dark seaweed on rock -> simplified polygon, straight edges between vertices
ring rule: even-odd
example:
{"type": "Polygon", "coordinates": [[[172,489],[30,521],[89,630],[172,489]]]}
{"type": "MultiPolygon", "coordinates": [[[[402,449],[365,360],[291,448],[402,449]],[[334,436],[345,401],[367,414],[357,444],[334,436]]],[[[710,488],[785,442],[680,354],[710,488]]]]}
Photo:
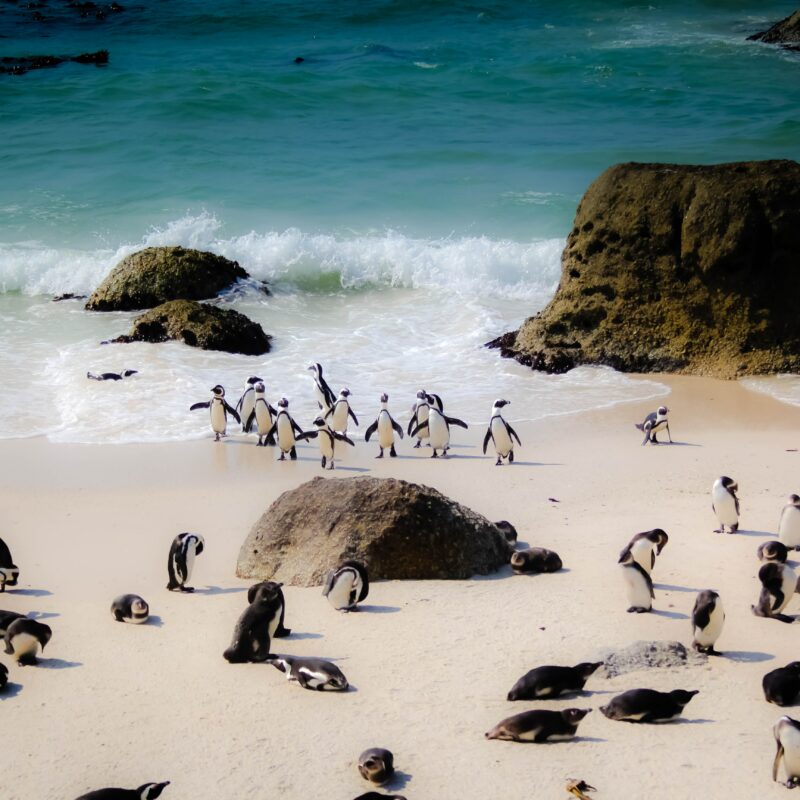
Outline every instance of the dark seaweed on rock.
{"type": "Polygon", "coordinates": [[[109,50],[102,50],[90,53],[85,53],[75,56],[38,55],[22,57],[0,57],[0,74],[21,75],[33,70],[52,68],[66,62],[71,62],[83,64],[93,64],[97,66],[106,66],[109,61],[109,50]]]}
{"type": "Polygon", "coordinates": [[[768,29],[748,37],[749,41],[760,41],[770,44],[778,44],[786,49],[800,51],[800,9],[775,24],[768,29]]]}

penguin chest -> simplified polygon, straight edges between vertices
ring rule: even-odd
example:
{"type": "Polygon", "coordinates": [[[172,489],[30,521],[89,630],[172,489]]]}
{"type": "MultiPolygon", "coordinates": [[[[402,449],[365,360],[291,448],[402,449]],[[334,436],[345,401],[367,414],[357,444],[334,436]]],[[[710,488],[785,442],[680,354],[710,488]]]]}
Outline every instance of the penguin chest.
{"type": "Polygon", "coordinates": [[[429,416],[429,434],[431,446],[435,449],[443,449],[449,445],[449,429],[447,423],[440,414],[436,413],[429,416]]]}
{"type": "Polygon", "coordinates": [[[800,508],[793,506],[787,506],[784,510],[781,517],[779,528],[779,538],[782,543],[788,547],[800,547],[800,508]]]}
{"type": "MultiPolygon", "coordinates": [[[[272,417],[267,406],[266,402],[261,401],[256,403],[255,410],[255,415],[257,426],[258,434],[263,436],[268,433],[272,425],[272,417]]],[[[243,415],[242,420],[246,419],[243,415]]]]}
{"type": "Polygon", "coordinates": [[[782,577],[782,591],[784,596],[783,603],[773,612],[781,612],[790,602],[797,586],[797,576],[794,570],[784,565],[782,577]]]}
{"type": "MultiPolygon", "coordinates": [[[[429,406],[425,405],[416,409],[416,424],[419,425],[429,420],[430,416],[429,410],[429,406]]],[[[427,427],[417,432],[417,438],[421,439],[429,437],[430,433],[427,427]]]]}
{"type": "Polygon", "coordinates": [[[212,403],[210,412],[211,418],[211,424],[212,430],[216,433],[224,433],[226,430],[226,413],[222,402],[215,399],[212,403]]]}
{"type": "Polygon", "coordinates": [[[319,406],[323,411],[327,411],[329,408],[326,398],[325,394],[317,383],[315,381],[315,397],[317,402],[319,406]]]}
{"type": "Polygon", "coordinates": [[[501,417],[497,416],[492,418],[490,428],[492,437],[497,454],[503,457],[507,456],[513,449],[513,443],[505,425],[501,417]]]}
{"type": "Polygon", "coordinates": [[[702,629],[696,627],[694,631],[694,638],[697,643],[704,647],[713,646],[721,634],[725,617],[721,602],[718,598],[710,615],[708,624],[702,629]]]}
{"type": "Polygon", "coordinates": [[[321,455],[329,459],[334,459],[335,440],[333,436],[321,430],[318,435],[318,442],[321,455]]]}
{"type": "Polygon", "coordinates": [[[351,596],[355,588],[356,579],[354,574],[348,571],[337,577],[331,590],[328,596],[329,602],[338,610],[351,607],[351,596]]]}
{"type": "Polygon", "coordinates": [[[627,566],[622,566],[623,574],[628,598],[628,602],[631,607],[644,608],[651,608],[651,598],[649,588],[643,576],[635,568],[627,566]]]}
{"type": "Polygon", "coordinates": [[[394,442],[394,435],[390,415],[386,411],[381,411],[378,418],[378,436],[380,448],[388,448],[392,446],[394,442]]]}
{"type": "Polygon", "coordinates": [[[646,539],[639,539],[631,547],[631,553],[634,559],[649,575],[652,572],[654,544],[646,539]]]}
{"type": "Polygon", "coordinates": [[[280,619],[280,608],[277,608],[273,616],[269,620],[267,625],[267,629],[270,641],[274,640],[274,635],[279,623],[280,619]]]}
{"type": "Polygon", "coordinates": [[[35,656],[39,648],[39,641],[36,637],[29,633],[19,633],[13,637],[11,644],[14,650],[14,654],[17,659],[21,659],[31,655],[35,656]]]}
{"type": "Polygon", "coordinates": [[[786,725],[782,727],[780,734],[780,741],[784,749],[784,767],[787,778],[800,777],[800,732],[793,726],[786,725]]]}
{"type": "Polygon", "coordinates": [[[333,430],[343,432],[347,430],[348,406],[347,402],[340,401],[335,404],[333,413],[331,416],[331,426],[333,430]]]}
{"type": "Polygon", "coordinates": [[[295,444],[295,440],[294,431],[292,427],[291,422],[287,415],[281,414],[278,419],[277,426],[278,441],[282,450],[287,451],[291,449],[295,444]]]}
{"type": "Polygon", "coordinates": [[[734,498],[731,495],[723,486],[719,485],[714,487],[713,494],[713,504],[716,515],[720,524],[731,526],[738,522],[738,515],[734,498]]]}
{"type": "Polygon", "coordinates": [[[196,556],[196,546],[192,543],[187,546],[185,556],[185,580],[189,580],[191,576],[196,556]]]}
{"type": "Polygon", "coordinates": [[[243,397],[240,414],[240,417],[243,423],[245,423],[254,409],[255,399],[252,391],[248,391],[243,397]]]}

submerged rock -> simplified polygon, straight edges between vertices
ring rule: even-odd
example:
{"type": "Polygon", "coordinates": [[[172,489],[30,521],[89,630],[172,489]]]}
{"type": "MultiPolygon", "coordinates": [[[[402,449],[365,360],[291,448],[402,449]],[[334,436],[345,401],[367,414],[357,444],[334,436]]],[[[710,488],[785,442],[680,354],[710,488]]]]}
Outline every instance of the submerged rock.
{"type": "Polygon", "coordinates": [[[676,641],[638,641],[627,647],[616,651],[611,650],[600,653],[599,658],[603,661],[605,677],[610,678],[644,669],[681,667],[697,665],[706,663],[708,659],[706,655],[686,649],[684,645],[676,641]]]}
{"type": "Polygon", "coordinates": [[[248,274],[238,263],[213,253],[180,247],[150,247],[127,256],[115,267],[92,294],[86,305],[86,309],[99,311],[134,310],[154,307],[172,300],[199,300],[211,298],[232,285],[238,280],[249,278],[248,274]]]}
{"type": "Polygon", "coordinates": [[[779,44],[787,49],[800,51],[800,10],[796,10],[793,14],[771,26],[768,30],[749,36],[748,40],[762,41],[766,43],[775,44],[779,44]]]}
{"type": "Polygon", "coordinates": [[[76,56],[62,55],[39,55],[20,57],[0,57],[0,74],[22,75],[32,70],[51,68],[66,62],[71,62],[83,64],[93,64],[97,66],[106,66],[109,61],[109,53],[107,49],[94,52],[80,54],[76,56]]]}
{"type": "Polygon", "coordinates": [[[507,563],[512,549],[499,529],[485,518],[428,487],[390,478],[361,477],[342,479],[325,479],[318,477],[292,490],[283,493],[254,525],[240,550],[236,572],[238,577],[265,580],[278,580],[292,585],[311,586],[322,584],[329,569],[344,560],[353,559],[366,565],[371,579],[464,579],[474,575],[494,572],[507,563]]]}
{"type": "Polygon", "coordinates": [[[581,201],[562,258],[562,275],[556,294],[546,308],[519,328],[488,344],[535,369],[560,373],[582,364],[605,364],[623,371],[664,371],[732,378],[737,375],[797,371],[800,367],[800,316],[797,312],[797,287],[800,276],[800,164],[793,161],[761,161],[704,166],[630,163],[611,167],[590,186],[581,201]]]}
{"type": "Polygon", "coordinates": [[[113,342],[122,343],[135,341],[162,342],[169,340],[177,340],[194,347],[209,350],[217,350],[248,355],[259,355],[269,352],[271,336],[267,335],[259,325],[237,311],[221,309],[211,305],[185,300],[176,300],[160,305],[135,319],[133,331],[129,335],[117,337],[113,342]]]}

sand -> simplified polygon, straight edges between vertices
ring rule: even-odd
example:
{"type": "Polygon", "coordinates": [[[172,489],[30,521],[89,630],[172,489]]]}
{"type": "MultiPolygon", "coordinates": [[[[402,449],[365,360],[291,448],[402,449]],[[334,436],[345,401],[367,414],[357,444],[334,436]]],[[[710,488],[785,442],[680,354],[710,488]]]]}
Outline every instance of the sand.
{"type": "MultiPolygon", "coordinates": [[[[229,665],[222,659],[249,583],[233,577],[237,553],[252,523],[279,493],[321,474],[314,442],[301,448],[298,463],[275,463],[275,452],[236,439],[156,445],[100,446],[56,445],[41,439],[0,441],[4,477],[0,491],[0,530],[21,569],[20,586],[0,596],[0,608],[36,614],[54,628],[40,667],[18,667],[2,654],[13,684],[1,699],[3,800],[70,800],[91,789],[171,780],[164,800],[352,798],[369,789],[354,767],[360,751],[373,745],[392,749],[399,775],[389,788],[414,798],[561,798],[567,777],[586,778],[601,798],[781,797],[787,790],[771,781],[772,725],[784,711],[763,701],[761,675],[798,657],[799,628],[750,615],[759,590],[756,546],[775,532],[785,496],[800,489],[800,411],[726,381],[657,376],[671,387],[672,446],[643,447],[633,424],[655,405],[652,401],[516,426],[523,440],[516,465],[497,468],[479,452],[484,429],[456,430],[451,459],[435,462],[403,441],[398,459],[374,461],[375,447],[359,442],[331,477],[392,476],[429,484],[492,519],[510,519],[525,542],[558,550],[566,569],[557,575],[513,576],[509,570],[467,581],[375,582],[361,614],[335,613],[316,589],[285,588],[290,638],[276,641],[275,651],[334,659],[355,688],[346,694],[303,691],[268,664],[229,665]],[[525,671],[541,664],[573,664],[642,638],[691,642],[689,617],[698,589],[719,590],[728,615],[718,646],[725,655],[698,666],[589,679],[584,696],[538,703],[505,701],[506,692],[525,671]],[[502,718],[530,708],[592,707],[573,742],[530,746],[484,739],[484,733],[502,718]],[[671,537],[654,570],[654,614],[629,615],[616,557],[633,533],[657,526],[671,537]],[[596,710],[618,691],[639,687],[700,689],[679,723],[641,726],[609,721],[596,710]],[[166,592],[166,559],[172,537],[186,530],[204,534],[207,550],[196,561],[193,596],[166,592]],[[743,527],[736,536],[714,534],[709,488],[721,473],[739,480],[743,527]],[[145,627],[114,623],[109,612],[111,599],[124,591],[141,593],[155,616],[145,627]]],[[[513,398],[506,415],[511,422],[525,398],[513,398]]],[[[787,611],[800,613],[797,597],[787,611]]]]}

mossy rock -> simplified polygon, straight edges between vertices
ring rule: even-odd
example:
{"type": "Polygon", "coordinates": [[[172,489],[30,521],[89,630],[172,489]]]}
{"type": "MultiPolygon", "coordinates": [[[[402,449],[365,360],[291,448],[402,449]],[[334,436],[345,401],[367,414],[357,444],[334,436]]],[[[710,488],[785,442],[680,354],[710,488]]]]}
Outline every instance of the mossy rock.
{"type": "Polygon", "coordinates": [[[794,50],[800,50],[800,10],[797,10],[789,16],[781,20],[766,30],[748,37],[748,40],[760,41],[771,44],[778,44],[787,49],[794,50]]]}

